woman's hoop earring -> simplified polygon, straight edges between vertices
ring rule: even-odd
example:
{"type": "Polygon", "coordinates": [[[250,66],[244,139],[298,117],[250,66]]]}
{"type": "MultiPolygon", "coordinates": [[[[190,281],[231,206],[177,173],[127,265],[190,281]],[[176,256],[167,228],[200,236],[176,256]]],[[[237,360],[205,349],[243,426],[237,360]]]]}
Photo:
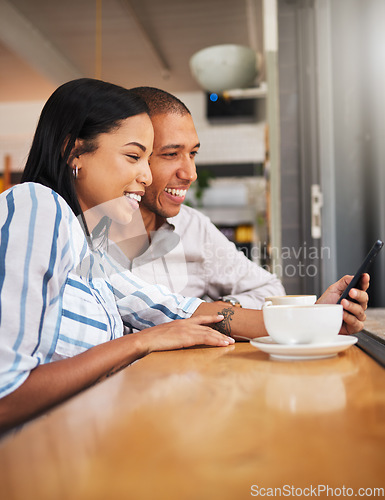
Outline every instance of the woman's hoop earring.
{"type": "Polygon", "coordinates": [[[78,167],[76,164],[73,169],[73,175],[76,180],[78,176],[78,167]]]}

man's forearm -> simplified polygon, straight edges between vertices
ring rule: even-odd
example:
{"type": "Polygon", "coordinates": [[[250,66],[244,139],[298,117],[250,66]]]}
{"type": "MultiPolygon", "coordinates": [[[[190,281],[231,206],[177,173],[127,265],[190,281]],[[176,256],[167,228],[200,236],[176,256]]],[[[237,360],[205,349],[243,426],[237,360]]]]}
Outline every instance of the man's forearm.
{"type": "Polygon", "coordinates": [[[246,309],[232,306],[229,303],[217,301],[219,302],[206,302],[201,304],[197,309],[193,315],[222,314],[224,317],[223,321],[211,326],[221,332],[236,339],[249,339],[268,335],[263,320],[263,314],[261,310],[246,309]]]}

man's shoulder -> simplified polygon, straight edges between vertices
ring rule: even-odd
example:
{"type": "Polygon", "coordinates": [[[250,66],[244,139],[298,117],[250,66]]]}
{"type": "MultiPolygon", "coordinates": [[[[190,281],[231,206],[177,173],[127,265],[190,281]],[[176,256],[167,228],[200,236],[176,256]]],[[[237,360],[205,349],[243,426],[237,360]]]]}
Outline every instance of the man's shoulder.
{"type": "Polygon", "coordinates": [[[198,210],[189,206],[185,205],[181,205],[180,211],[175,217],[168,219],[170,223],[174,224],[176,226],[181,224],[190,223],[197,223],[201,224],[203,223],[207,224],[211,224],[210,218],[198,210]]]}
{"type": "Polygon", "coordinates": [[[198,210],[194,208],[184,205],[182,205],[180,211],[175,217],[168,219],[168,222],[174,226],[176,232],[182,236],[182,235],[186,233],[190,234],[200,234],[207,233],[210,229],[215,227],[210,218],[198,210]]]}
{"type": "Polygon", "coordinates": [[[182,205],[179,214],[167,221],[175,227],[175,232],[181,236],[185,242],[187,238],[188,240],[196,243],[213,239],[216,239],[219,232],[218,228],[213,223],[208,216],[196,209],[188,206],[182,205]]]}

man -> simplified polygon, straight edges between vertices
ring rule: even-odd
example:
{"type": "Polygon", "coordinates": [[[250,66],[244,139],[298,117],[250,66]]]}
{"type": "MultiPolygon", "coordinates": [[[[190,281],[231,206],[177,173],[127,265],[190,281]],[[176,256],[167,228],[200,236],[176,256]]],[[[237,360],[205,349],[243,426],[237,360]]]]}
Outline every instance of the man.
{"type": "MultiPolygon", "coordinates": [[[[240,321],[246,325],[253,317],[246,309],[240,317],[237,310],[225,308],[223,301],[249,309],[260,309],[266,296],[285,294],[284,289],[279,279],[248,259],[199,211],[183,205],[187,191],[196,177],[195,157],[198,152],[200,145],[191,114],[185,105],[178,99],[165,91],[149,87],[140,87],[133,90],[147,102],[154,129],[154,144],[150,164],[153,180],[141,200],[140,209],[150,245],[127,263],[134,274],[148,282],[166,285],[172,291],[186,296],[203,298],[207,301],[222,301],[216,305],[206,303],[200,311],[209,314],[214,312],[213,306],[228,319],[223,331],[230,327],[230,321],[234,321],[234,325],[240,321]],[[247,315],[248,321],[242,321],[247,315]]],[[[361,329],[367,302],[367,293],[356,290],[350,295],[361,303],[359,304],[344,300],[345,331],[349,333],[361,329]]],[[[350,277],[344,277],[328,289],[318,301],[335,303],[350,281],[350,277]]],[[[362,280],[362,289],[366,290],[370,281],[367,274],[362,280]]]]}
{"type": "Polygon", "coordinates": [[[147,87],[133,89],[147,102],[155,131],[154,148],[150,163],[153,179],[152,185],[148,187],[140,205],[145,227],[152,241],[151,247],[139,257],[132,260],[132,271],[146,280],[166,285],[173,291],[189,296],[195,296],[215,301],[222,297],[238,303],[247,308],[260,309],[266,296],[283,295],[285,291],[279,279],[251,261],[230,242],[202,213],[183,204],[187,191],[196,177],[195,157],[200,147],[199,139],[190,112],[182,102],[170,94],[160,90],[147,87]]]}

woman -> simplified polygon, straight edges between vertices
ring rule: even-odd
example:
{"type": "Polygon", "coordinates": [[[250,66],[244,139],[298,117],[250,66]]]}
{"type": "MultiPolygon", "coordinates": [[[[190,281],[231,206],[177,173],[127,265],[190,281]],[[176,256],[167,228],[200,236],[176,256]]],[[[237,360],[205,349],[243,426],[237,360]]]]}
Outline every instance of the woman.
{"type": "Polygon", "coordinates": [[[4,431],[40,413],[153,351],[180,348],[200,344],[215,346],[227,346],[235,341],[208,326],[222,320],[223,316],[216,314],[188,319],[202,302],[198,299],[174,296],[161,287],[146,285],[127,273],[123,275],[105,252],[110,223],[123,226],[129,221],[151,179],[148,161],[152,151],[153,129],[144,102],[128,90],[105,82],[89,79],[79,79],[62,85],[52,94],[42,111],[21,183],[0,196],[0,430],[4,431]],[[133,327],[143,331],[126,335],[133,327]]]}

